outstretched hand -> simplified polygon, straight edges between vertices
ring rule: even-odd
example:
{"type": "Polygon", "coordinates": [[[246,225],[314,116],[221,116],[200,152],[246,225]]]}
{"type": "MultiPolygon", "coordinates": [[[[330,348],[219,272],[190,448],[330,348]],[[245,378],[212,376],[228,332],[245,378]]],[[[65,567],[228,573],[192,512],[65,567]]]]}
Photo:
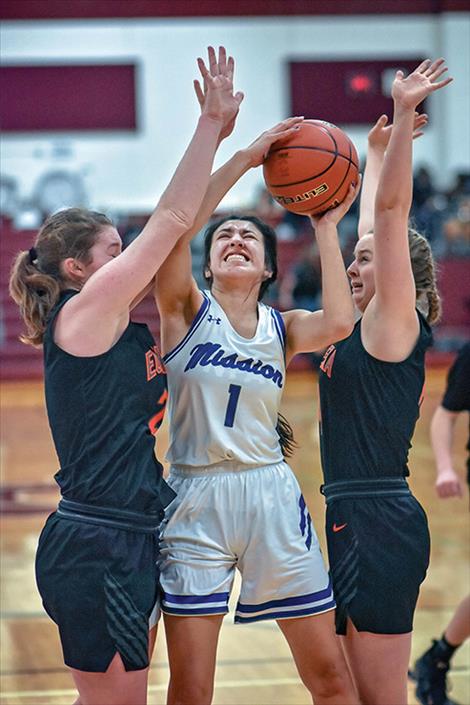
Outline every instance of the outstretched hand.
{"type": "Polygon", "coordinates": [[[358,195],[361,187],[362,175],[359,173],[357,184],[351,184],[344,200],[337,206],[326,211],[326,212],[319,215],[310,215],[311,223],[316,231],[322,224],[330,224],[337,225],[347,212],[358,195]]]}
{"type": "Polygon", "coordinates": [[[208,50],[209,69],[202,58],[197,58],[198,65],[203,81],[202,87],[199,80],[194,80],[194,86],[197,98],[201,108],[201,113],[217,119],[221,119],[223,124],[219,139],[220,141],[230,135],[233,130],[240,105],[244,97],[242,92],[233,93],[233,80],[235,63],[233,57],[227,57],[225,48],[220,46],[217,58],[214,48],[210,46],[208,50]]]}
{"type": "MultiPolygon", "coordinates": [[[[393,124],[388,124],[388,119],[387,115],[383,114],[379,118],[368,134],[368,143],[370,147],[380,149],[385,151],[390,140],[393,124]]],[[[413,135],[413,139],[416,139],[424,134],[423,129],[427,124],[428,120],[428,115],[424,113],[420,115],[416,110],[414,116],[413,135]]]]}
{"type": "Polygon", "coordinates": [[[449,69],[444,65],[445,60],[441,58],[433,62],[428,59],[422,62],[410,75],[405,78],[403,72],[400,70],[396,72],[396,76],[392,85],[392,97],[396,103],[407,109],[415,109],[429,94],[446,86],[453,80],[451,77],[438,81],[441,77],[449,69]]]}
{"type": "Polygon", "coordinates": [[[266,157],[272,145],[287,139],[298,130],[304,118],[302,117],[291,117],[280,122],[271,128],[265,131],[244,150],[249,157],[252,167],[256,167],[261,165],[266,157]]]}

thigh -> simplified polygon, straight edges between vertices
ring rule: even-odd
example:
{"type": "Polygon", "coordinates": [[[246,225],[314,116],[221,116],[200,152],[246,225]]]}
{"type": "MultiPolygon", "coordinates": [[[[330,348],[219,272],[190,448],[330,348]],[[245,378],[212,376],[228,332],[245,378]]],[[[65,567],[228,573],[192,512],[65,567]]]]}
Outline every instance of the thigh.
{"type": "MultiPolygon", "coordinates": [[[[218,639],[224,615],[192,617],[177,616],[164,614],[164,621],[172,683],[189,696],[194,696],[204,685],[211,688],[214,679],[218,639]]],[[[191,702],[197,702],[194,698],[191,702]]]]}
{"type": "Polygon", "coordinates": [[[334,667],[337,663],[339,669],[346,667],[346,663],[339,638],[335,633],[334,612],[330,611],[319,615],[287,620],[279,620],[278,625],[289,644],[299,670],[312,670],[321,673],[327,667],[334,667]]]}
{"type": "Polygon", "coordinates": [[[334,612],[328,612],[319,615],[296,619],[279,621],[278,624],[289,644],[301,679],[312,694],[315,702],[341,703],[341,705],[356,705],[358,701],[340,642],[335,633],[334,612]]]}
{"type": "Polygon", "coordinates": [[[334,609],[333,593],[313,523],[296,478],[287,464],[283,463],[247,472],[247,489],[244,495],[250,498],[250,514],[245,526],[245,544],[240,547],[238,564],[242,577],[242,585],[235,618],[237,623],[247,623],[268,619],[291,619],[319,613],[334,609]]]}
{"type": "Polygon", "coordinates": [[[85,672],[72,668],[71,672],[75,683],[80,695],[80,705],[146,705],[147,701],[148,668],[136,671],[126,671],[120,655],[116,654],[109,665],[107,671],[103,673],[95,673],[85,672]]]}
{"type": "Polygon", "coordinates": [[[348,663],[354,678],[361,702],[365,705],[407,705],[407,671],[409,663],[411,648],[411,633],[403,634],[378,634],[366,632],[358,632],[349,619],[347,627],[347,635],[341,639],[348,663]]]}
{"type": "Polygon", "coordinates": [[[235,574],[236,556],[228,541],[226,523],[230,520],[220,508],[220,497],[219,478],[210,476],[187,478],[178,476],[170,482],[179,495],[170,506],[163,526],[159,564],[162,593],[162,612],[181,617],[224,614],[228,613],[228,601],[235,574]]]}

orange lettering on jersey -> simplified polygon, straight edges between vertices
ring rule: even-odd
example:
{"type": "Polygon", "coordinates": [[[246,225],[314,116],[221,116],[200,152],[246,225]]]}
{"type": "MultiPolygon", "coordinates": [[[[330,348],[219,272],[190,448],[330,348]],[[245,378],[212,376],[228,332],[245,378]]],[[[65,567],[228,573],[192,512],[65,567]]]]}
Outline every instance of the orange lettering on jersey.
{"type": "Polygon", "coordinates": [[[152,435],[156,435],[157,432],[162,423],[165,412],[165,408],[163,408],[149,420],[148,424],[150,431],[152,435]]]}
{"type": "Polygon", "coordinates": [[[165,368],[163,363],[161,359],[159,351],[155,344],[152,349],[148,350],[145,356],[146,358],[147,380],[148,382],[159,374],[165,372],[165,368]]]}
{"type": "Polygon", "coordinates": [[[418,404],[420,408],[424,400],[425,392],[425,384],[424,382],[422,389],[419,399],[418,404]]]}
{"type": "Polygon", "coordinates": [[[334,345],[330,345],[325,352],[322,361],[320,365],[320,369],[327,374],[328,378],[331,378],[333,365],[336,353],[336,349],[334,345]]]}
{"type": "Polygon", "coordinates": [[[165,412],[168,395],[167,389],[165,389],[158,400],[158,405],[159,411],[153,416],[152,416],[148,422],[149,430],[155,436],[163,420],[165,412]]]}

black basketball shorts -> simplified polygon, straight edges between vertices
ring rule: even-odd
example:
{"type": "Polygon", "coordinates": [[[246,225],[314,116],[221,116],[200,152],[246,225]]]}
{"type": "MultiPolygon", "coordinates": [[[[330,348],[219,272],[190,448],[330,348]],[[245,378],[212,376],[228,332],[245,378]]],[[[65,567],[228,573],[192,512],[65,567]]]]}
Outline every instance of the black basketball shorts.
{"type": "Polygon", "coordinates": [[[420,586],[425,577],[429,562],[430,540],[426,515],[418,501],[411,495],[402,497],[343,498],[328,502],[326,513],[326,530],[329,559],[334,595],[337,603],[336,622],[337,634],[346,634],[346,623],[349,616],[358,631],[365,631],[380,634],[400,634],[412,631],[414,613],[420,586]]]}
{"type": "Polygon", "coordinates": [[[149,620],[156,604],[158,595],[158,571],[156,563],[158,555],[158,534],[141,533],[60,518],[54,513],[48,519],[40,536],[36,560],[36,579],[45,610],[58,626],[66,665],[82,671],[105,672],[117,651],[120,655],[127,671],[145,669],[149,664],[148,650],[149,620]]]}

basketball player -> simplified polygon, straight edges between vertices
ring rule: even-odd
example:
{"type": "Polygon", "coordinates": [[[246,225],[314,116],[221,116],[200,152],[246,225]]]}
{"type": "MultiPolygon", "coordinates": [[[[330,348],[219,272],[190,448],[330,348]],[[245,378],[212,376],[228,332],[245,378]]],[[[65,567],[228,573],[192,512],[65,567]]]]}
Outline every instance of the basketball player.
{"type": "Polygon", "coordinates": [[[407,226],[412,197],[412,142],[415,125],[415,109],[427,96],[450,83],[450,78],[437,82],[446,70],[442,60],[422,62],[407,78],[398,70],[392,88],[394,119],[390,137],[383,117],[370,133],[355,259],[348,269],[354,301],[360,316],[350,337],[330,347],[325,354],[320,371],[321,449],[325,483],[323,490],[327,502],[326,527],[331,572],[337,606],[337,632],[341,635],[362,705],[404,705],[407,701],[407,668],[409,661],[413,615],[420,585],[426,574],[429,557],[429,534],[425,513],[410,491],[406,481],[408,450],[418,414],[424,379],[424,354],[431,341],[430,325],[440,316],[432,256],[427,241],[407,226]]]}
{"type": "MultiPolygon", "coordinates": [[[[470,412],[470,342],[467,342],[460,351],[449,371],[445,393],[441,403],[435,411],[431,422],[430,435],[436,463],[436,490],[440,498],[444,499],[463,496],[463,484],[455,468],[452,459],[452,451],[456,422],[461,413],[470,412]]],[[[447,673],[450,667],[450,662],[458,648],[470,637],[470,595],[467,595],[459,604],[440,639],[433,641],[433,645],[417,659],[411,676],[417,681],[416,696],[421,705],[456,705],[447,695],[447,673]]],[[[467,456],[467,483],[470,483],[470,452],[467,456]]],[[[470,451],[470,432],[466,450],[470,451]]]]}
{"type": "Polygon", "coordinates": [[[80,705],[141,705],[146,703],[149,651],[154,642],[156,627],[149,633],[156,620],[158,529],[166,505],[176,496],[162,479],[162,466],[154,456],[154,436],[162,419],[167,395],[165,374],[154,342],[146,326],[129,322],[129,314],[135,299],[140,299],[173,245],[192,223],[206,190],[216,147],[224,130],[237,114],[242,94],[232,95],[233,60],[226,61],[223,49],[217,76],[206,75],[207,97],[192,140],[169,185],[140,236],[121,254],[121,238],[109,219],[100,213],[74,208],[53,214],[40,230],[33,248],[17,256],[9,287],[28,328],[23,342],[44,346],[46,403],[53,437],[61,467],[55,478],[63,494],[57,510],[49,517],[40,537],[36,563],[37,581],[46,611],[58,625],[65,661],[70,668],[78,690],[80,705]]]}
{"type": "MultiPolygon", "coordinates": [[[[299,351],[313,351],[350,332],[353,324],[352,302],[337,237],[337,223],[349,208],[358,190],[351,187],[346,202],[315,222],[323,274],[323,311],[312,312],[296,310],[282,314],[259,302],[262,295],[277,276],[275,231],[255,217],[232,215],[212,224],[206,232],[204,274],[210,289],[200,292],[191,274],[190,233],[179,242],[158,274],[156,291],[161,317],[162,343],[169,384],[170,444],[167,458],[171,463],[169,482],[178,495],[167,510],[161,549],[161,585],[170,667],[169,703],[208,705],[212,698],[218,636],[228,604],[236,567],[242,574],[242,584],[234,620],[239,624],[276,619],[291,648],[300,676],[318,705],[357,703],[347,667],[334,631],[334,598],[311,518],[297,482],[283,455],[293,445],[288,425],[277,422],[287,363],[299,351]]],[[[248,148],[239,152],[213,176],[198,219],[206,220],[231,185],[250,167],[260,166],[270,146],[295,130],[300,119],[290,118],[266,132],[248,148]]],[[[216,76],[218,67],[211,63],[210,71],[216,76]]]]}

